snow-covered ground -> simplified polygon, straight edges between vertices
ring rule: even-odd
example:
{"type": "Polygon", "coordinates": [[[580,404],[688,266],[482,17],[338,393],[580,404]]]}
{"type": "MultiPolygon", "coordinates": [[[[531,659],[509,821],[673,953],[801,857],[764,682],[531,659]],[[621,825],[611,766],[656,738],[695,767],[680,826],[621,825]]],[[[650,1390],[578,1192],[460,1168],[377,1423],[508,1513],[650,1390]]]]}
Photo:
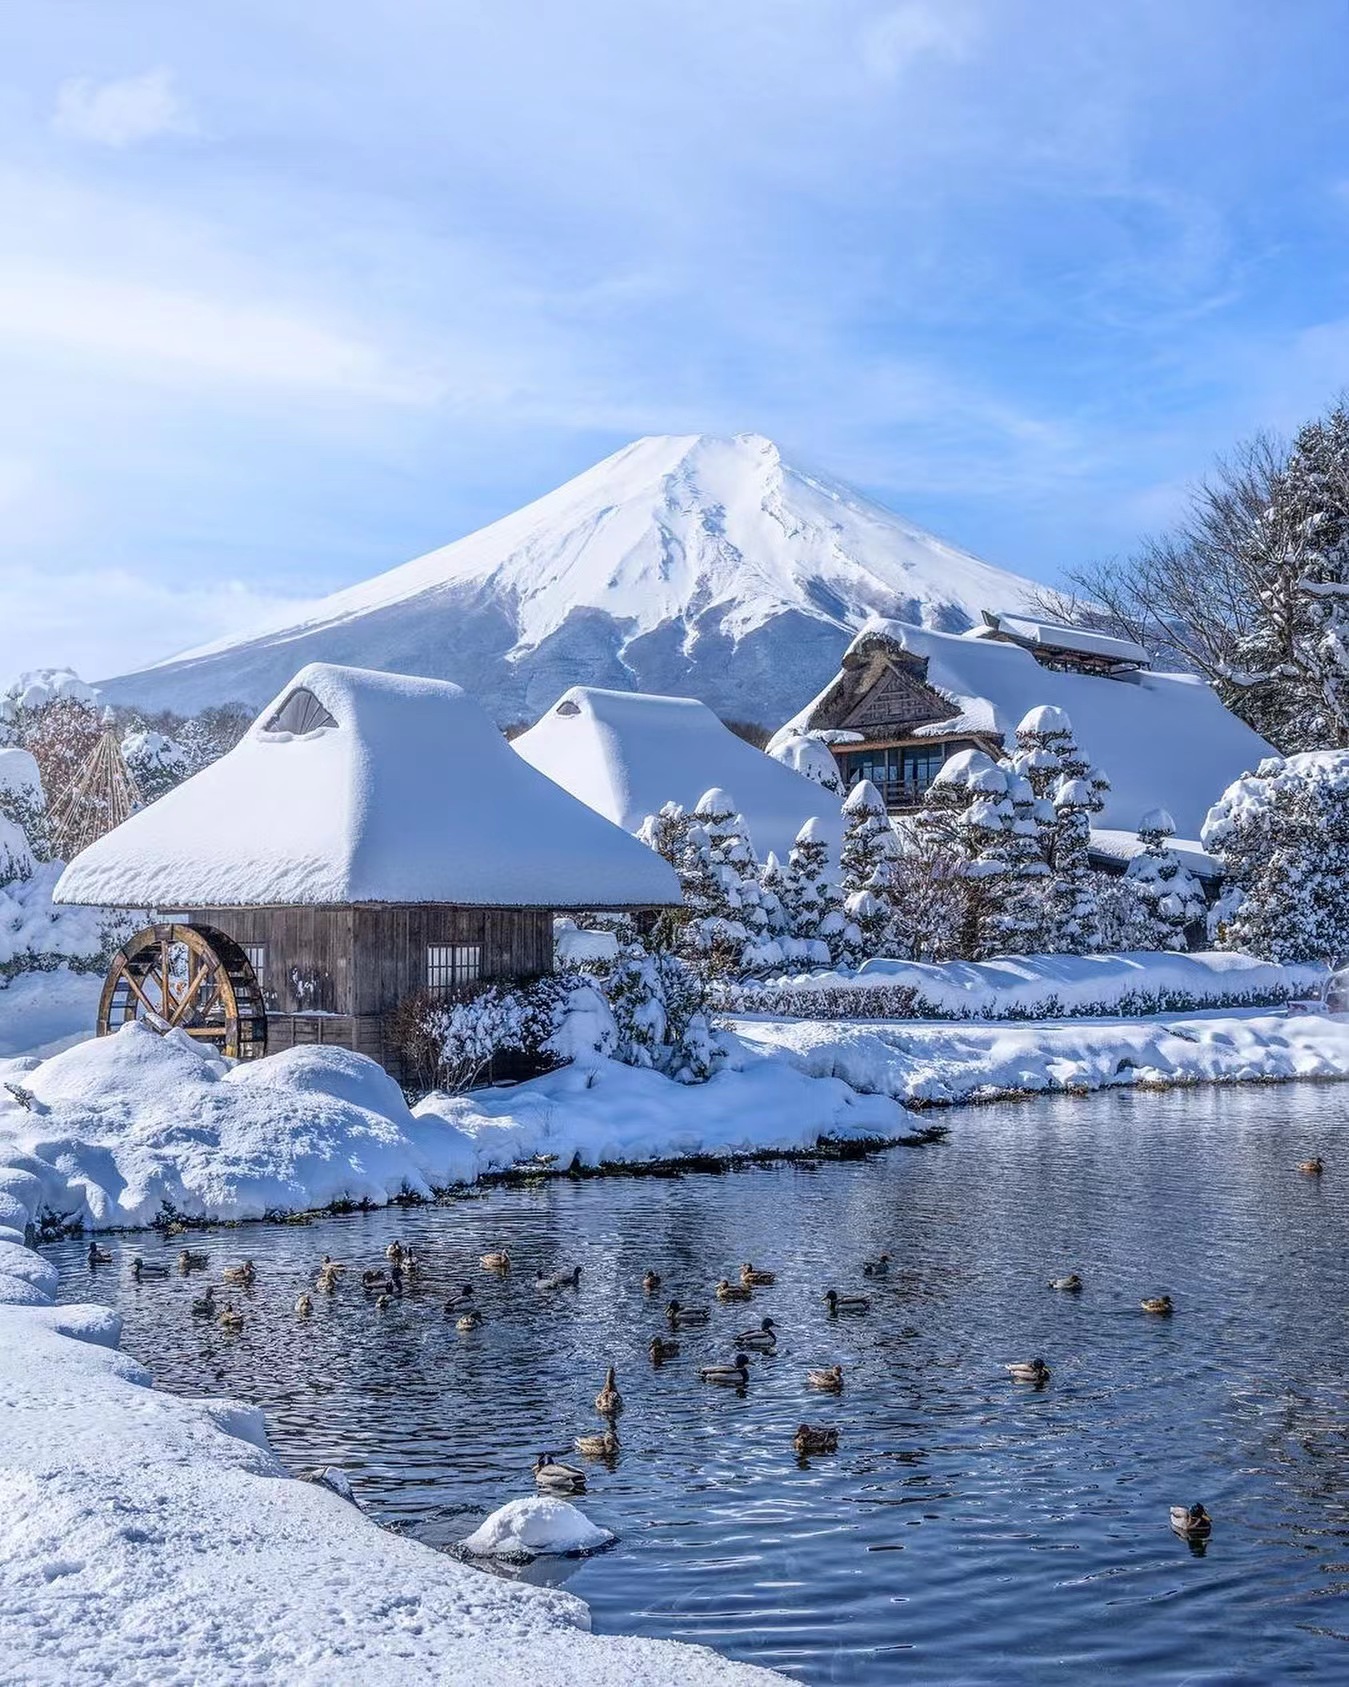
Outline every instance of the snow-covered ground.
{"type": "Polygon", "coordinates": [[[261,1412],[231,1401],[194,1401],[154,1390],[143,1367],[117,1349],[121,1319],[103,1307],[53,1305],[56,1271],[19,1242],[36,1187],[22,1172],[0,1169],[0,1204],[12,1225],[0,1229],[0,1558],[5,1566],[5,1598],[0,1604],[0,1678],[29,1682],[346,1682],[509,1683],[542,1687],[768,1683],[779,1676],[728,1662],[701,1648],[644,1639],[591,1636],[587,1607],[570,1595],[499,1579],[381,1528],[326,1486],[294,1480],[269,1450],[261,1412]]]}
{"type": "Polygon", "coordinates": [[[103,981],[102,974],[78,973],[61,968],[48,972],[22,973],[0,989],[0,1061],[24,1055],[46,1057],[91,1036],[103,981]]]}

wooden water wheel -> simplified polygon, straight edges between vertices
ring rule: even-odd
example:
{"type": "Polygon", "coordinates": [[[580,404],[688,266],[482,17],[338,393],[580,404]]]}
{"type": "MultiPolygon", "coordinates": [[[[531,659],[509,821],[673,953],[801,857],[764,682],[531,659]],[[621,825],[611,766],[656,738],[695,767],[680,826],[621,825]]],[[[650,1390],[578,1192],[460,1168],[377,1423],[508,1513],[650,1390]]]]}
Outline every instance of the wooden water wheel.
{"type": "Polygon", "coordinates": [[[242,948],[223,933],[206,925],[173,923],[148,926],[129,939],[111,960],[101,995],[96,1031],[102,1037],[137,1019],[162,1032],[177,1028],[232,1058],[251,1059],[267,1053],[267,1019],[260,984],[242,948]]]}

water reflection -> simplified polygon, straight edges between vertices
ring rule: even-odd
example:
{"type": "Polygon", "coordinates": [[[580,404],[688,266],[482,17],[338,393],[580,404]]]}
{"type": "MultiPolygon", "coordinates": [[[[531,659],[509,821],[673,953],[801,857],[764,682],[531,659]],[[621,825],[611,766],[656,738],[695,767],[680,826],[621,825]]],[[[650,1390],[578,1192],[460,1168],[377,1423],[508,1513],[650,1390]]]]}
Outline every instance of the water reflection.
{"type": "Polygon", "coordinates": [[[58,1250],[66,1299],[114,1299],[127,1313],[125,1343],[167,1387],[251,1398],[266,1408],[274,1444],[294,1465],[341,1464],[379,1518],[450,1548],[492,1507],[531,1488],[532,1459],[600,1426],[592,1401],[612,1360],[626,1401],[616,1456],[591,1463],[585,1510],[620,1540],[594,1561],[539,1561],[518,1574],[568,1585],[591,1604],[597,1629],[698,1639],[815,1682],[1345,1679],[1349,1658],[1333,1611],[1349,1580],[1349,1444],[1345,1432],[1349,1177],[1341,1088],[1306,1086],[1098,1096],[959,1113],[945,1145],[808,1171],[786,1166],[712,1177],[545,1184],[438,1207],[204,1235],[211,1272],[134,1286],[125,1265],[143,1237],[90,1277],[78,1244],[58,1250]],[[236,1336],[189,1316],[190,1297],[246,1252],[258,1263],[257,1289],[231,1293],[249,1318],[236,1336]],[[770,1314],[780,1327],[777,1352],[753,1355],[744,1391],[699,1385],[697,1367],[731,1358],[730,1338],[770,1314]],[[426,1274],[382,1312],[358,1287],[394,1235],[418,1250],[426,1274]],[[656,1368],[647,1353],[670,1297],[713,1308],[708,1328],[679,1330],[680,1354],[656,1368]],[[710,1290],[748,1258],[779,1274],[751,1304],[717,1306],[710,1290]],[[291,1309],[325,1251],[349,1262],[345,1282],[302,1322],[291,1309]],[[1167,1507],[1200,1498],[1216,1520],[1206,1553],[1170,1533],[1167,1507]],[[798,1461],[791,1442],[801,1420],[839,1426],[839,1452],[798,1461]],[[463,1334],[440,1309],[447,1292],[471,1278],[485,1323],[463,1334]],[[1009,1382],[1002,1366],[1043,1352],[1054,1374],[1042,1391],[1009,1382]],[[872,1297],[870,1314],[830,1319],[820,1295],[830,1285],[872,1297]],[[580,1290],[539,1294],[534,1274],[580,1263],[580,1290]],[[846,1374],[840,1397],[808,1390],[805,1371],[838,1363],[846,1374]],[[504,1276],[479,1270],[478,1256],[506,1244],[516,1265],[504,1276]],[[1075,1269],[1085,1278],[1080,1295],[1049,1291],[1048,1280],[1075,1269]],[[889,1276],[862,1279],[861,1259],[891,1253],[889,1276]],[[1173,1296],[1174,1318],[1148,1317],[1139,1299],[1173,1296]],[[1320,1181],[1292,1169],[1318,1149],[1329,1165],[1320,1181]],[[649,1266],[664,1279],[655,1296],[640,1287],[649,1266]]]}

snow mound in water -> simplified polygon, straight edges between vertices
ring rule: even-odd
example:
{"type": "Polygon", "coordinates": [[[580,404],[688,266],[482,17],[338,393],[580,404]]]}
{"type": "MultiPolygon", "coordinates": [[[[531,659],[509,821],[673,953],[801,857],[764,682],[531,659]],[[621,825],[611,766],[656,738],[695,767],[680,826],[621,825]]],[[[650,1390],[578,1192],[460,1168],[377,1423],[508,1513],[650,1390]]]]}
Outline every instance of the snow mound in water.
{"type": "Polygon", "coordinates": [[[507,1558],[533,1557],[542,1554],[565,1554],[594,1551],[615,1539],[612,1532],[592,1523],[578,1507],[564,1500],[543,1496],[534,1496],[509,1502],[489,1516],[463,1543],[464,1549],[474,1555],[507,1558]]]}

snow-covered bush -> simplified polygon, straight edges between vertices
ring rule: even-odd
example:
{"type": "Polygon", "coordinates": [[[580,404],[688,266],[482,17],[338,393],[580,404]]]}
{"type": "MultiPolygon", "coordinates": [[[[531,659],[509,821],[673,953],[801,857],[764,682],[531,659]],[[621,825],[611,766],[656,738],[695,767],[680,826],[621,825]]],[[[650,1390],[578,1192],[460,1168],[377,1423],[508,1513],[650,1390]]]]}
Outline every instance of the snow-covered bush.
{"type": "Polygon", "coordinates": [[[826,739],[816,732],[794,731],[785,735],[778,735],[769,744],[766,753],[795,772],[819,784],[837,798],[843,798],[844,789],[839,767],[826,739]]]}
{"type": "Polygon", "coordinates": [[[48,856],[46,802],[38,766],[30,752],[17,746],[0,748],[0,816],[23,831],[29,851],[36,860],[44,860],[48,856]]]}
{"type": "Polygon", "coordinates": [[[1145,940],[1130,946],[1177,950],[1187,949],[1187,929],[1204,918],[1206,905],[1201,885],[1169,844],[1175,833],[1175,822],[1164,808],[1147,811],[1139,823],[1138,838],[1144,849],[1130,861],[1125,878],[1143,906],[1145,940]]]}
{"type": "Polygon", "coordinates": [[[554,1044],[573,1005],[586,1010],[595,1006],[590,1001],[572,1003],[579,981],[572,975],[550,975],[524,984],[482,983],[458,988],[451,996],[437,997],[426,991],[413,992],[390,1016],[389,1037],[403,1058],[414,1087],[439,1087],[454,1092],[473,1088],[489,1076],[498,1056],[515,1055],[547,1067],[573,1055],[575,1040],[564,1050],[554,1044]]]}
{"type": "Polygon", "coordinates": [[[696,974],[676,954],[650,951],[634,943],[612,961],[588,965],[583,971],[593,978],[611,1014],[615,1032],[612,1048],[605,1051],[624,1064],[658,1071],[683,1083],[701,1082],[711,1075],[716,1051],[705,1009],[705,989],[696,974]]]}
{"type": "Polygon", "coordinates": [[[172,737],[144,726],[139,726],[126,731],[121,738],[122,757],[144,802],[152,802],[186,778],[192,770],[190,758],[183,746],[172,737]]]}
{"type": "Polygon", "coordinates": [[[1219,940],[1224,948],[1239,949],[1286,963],[1349,957],[1349,751],[1327,751],[1264,759],[1256,771],[1231,784],[1208,814],[1202,833],[1203,846],[1221,861],[1227,882],[1219,940]]]}
{"type": "Polygon", "coordinates": [[[1013,851],[1014,808],[1008,794],[1008,774],[982,751],[966,750],[949,757],[925,794],[922,807],[909,823],[921,855],[936,864],[945,863],[944,876],[953,884],[959,905],[955,931],[956,953],[964,959],[980,959],[1015,948],[1023,917],[1019,911],[1013,851]]]}

